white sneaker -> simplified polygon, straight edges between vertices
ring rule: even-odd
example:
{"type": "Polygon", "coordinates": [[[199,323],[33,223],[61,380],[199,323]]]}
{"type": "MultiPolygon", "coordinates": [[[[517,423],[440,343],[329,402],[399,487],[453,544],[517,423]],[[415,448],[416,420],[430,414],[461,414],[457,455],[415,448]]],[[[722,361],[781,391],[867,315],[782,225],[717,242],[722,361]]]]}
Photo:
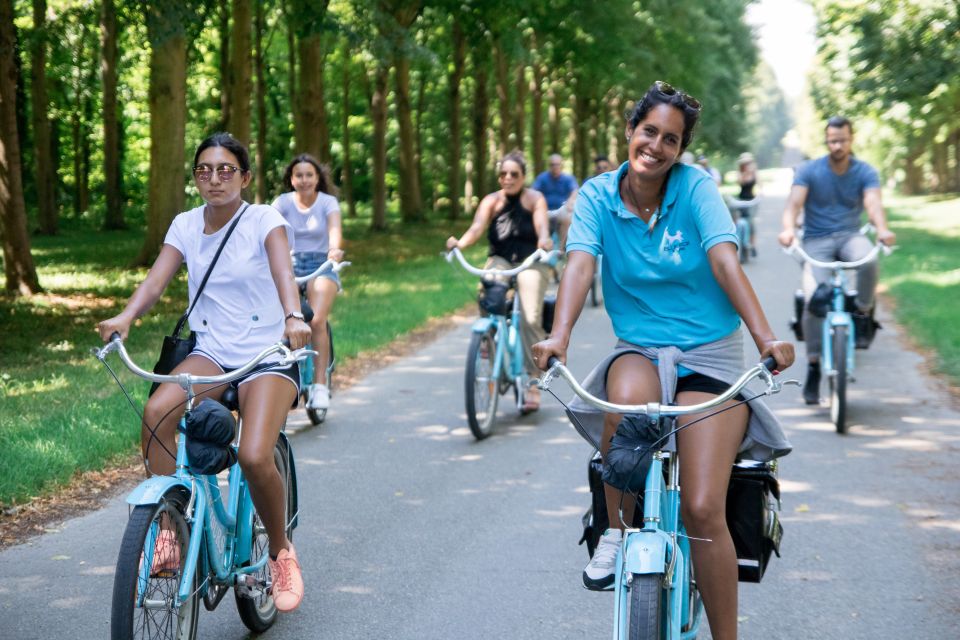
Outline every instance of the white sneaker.
{"type": "Polygon", "coordinates": [[[309,389],[307,407],[308,409],[319,410],[325,410],[329,408],[330,402],[330,393],[328,387],[323,384],[312,384],[309,389]]]}
{"type": "Polygon", "coordinates": [[[623,532],[619,529],[608,529],[601,537],[595,550],[591,560],[583,571],[583,584],[587,589],[596,590],[606,590],[611,588],[615,579],[616,565],[616,560],[620,550],[623,532]]]}

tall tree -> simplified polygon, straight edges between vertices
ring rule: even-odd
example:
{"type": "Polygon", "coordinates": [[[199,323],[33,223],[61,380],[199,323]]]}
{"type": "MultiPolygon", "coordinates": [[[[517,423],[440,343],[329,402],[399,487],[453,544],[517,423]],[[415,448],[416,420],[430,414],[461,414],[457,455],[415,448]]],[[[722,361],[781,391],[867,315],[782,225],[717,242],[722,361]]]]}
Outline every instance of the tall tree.
{"type": "Polygon", "coordinates": [[[46,74],[47,74],[47,25],[46,21],[47,5],[46,0],[33,0],[32,4],[34,28],[31,46],[31,86],[34,151],[39,229],[40,233],[54,235],[58,233],[58,215],[56,199],[57,184],[56,171],[52,154],[46,74]]]}
{"type": "Polygon", "coordinates": [[[371,228],[378,231],[386,229],[386,167],[387,163],[386,146],[387,116],[387,100],[389,77],[389,68],[386,62],[378,58],[375,62],[373,89],[370,95],[370,109],[374,127],[373,136],[373,200],[371,228]]]}
{"type": "Polygon", "coordinates": [[[149,64],[150,74],[148,97],[150,117],[150,174],[148,190],[147,227],[143,245],[133,264],[146,266],[152,263],[158,253],[165,234],[174,216],[183,209],[185,197],[184,180],[187,50],[186,29],[194,14],[191,4],[182,0],[151,0],[142,4],[146,19],[148,39],[151,47],[149,64]]]}
{"type": "Polygon", "coordinates": [[[347,216],[352,217],[357,217],[354,189],[350,128],[351,103],[350,98],[351,72],[351,45],[349,40],[345,38],[342,52],[341,87],[342,115],[341,128],[342,162],[341,183],[342,191],[347,207],[347,216]]]}
{"type": "Polygon", "coordinates": [[[292,109],[294,116],[296,146],[298,151],[310,153],[326,164],[331,161],[329,132],[325,100],[324,69],[327,52],[325,30],[329,0],[292,0],[290,4],[291,12],[288,17],[296,26],[299,69],[297,97],[292,109]]]}
{"type": "Polygon", "coordinates": [[[117,94],[118,80],[117,14],[113,0],[103,0],[101,4],[100,26],[101,30],[101,56],[102,110],[104,145],[104,198],[106,207],[104,223],[104,229],[123,229],[127,228],[122,205],[122,187],[120,165],[120,128],[117,110],[118,106],[117,94]]]}
{"type": "Polygon", "coordinates": [[[16,119],[17,109],[16,99],[17,73],[15,62],[17,56],[13,0],[0,0],[0,240],[3,251],[6,290],[15,294],[30,295],[41,291],[30,249],[22,181],[19,136],[16,119]]]}
{"type": "Polygon", "coordinates": [[[254,38],[254,65],[256,77],[256,91],[255,98],[257,121],[257,130],[255,150],[256,194],[256,202],[261,203],[266,202],[266,174],[265,170],[267,154],[266,152],[267,124],[266,96],[267,90],[266,68],[263,43],[263,38],[265,27],[264,7],[262,2],[255,2],[254,38]]]}
{"type": "Polygon", "coordinates": [[[423,9],[423,0],[377,0],[380,11],[378,27],[383,38],[388,42],[391,49],[394,69],[396,112],[399,131],[399,189],[401,216],[404,222],[418,221],[424,218],[419,174],[416,158],[415,132],[413,124],[410,91],[410,60],[409,49],[413,46],[409,30],[423,9]]]}
{"type": "Polygon", "coordinates": [[[453,51],[453,56],[447,83],[447,91],[450,133],[449,154],[447,162],[448,174],[448,192],[450,202],[448,216],[450,220],[456,220],[462,208],[460,200],[461,188],[461,156],[462,152],[461,99],[461,84],[466,68],[467,39],[460,17],[454,12],[451,32],[453,51]]]}
{"type": "Polygon", "coordinates": [[[229,58],[228,109],[226,116],[226,130],[246,146],[250,144],[252,83],[251,76],[251,33],[252,11],[251,0],[231,0],[232,21],[229,58]]]}

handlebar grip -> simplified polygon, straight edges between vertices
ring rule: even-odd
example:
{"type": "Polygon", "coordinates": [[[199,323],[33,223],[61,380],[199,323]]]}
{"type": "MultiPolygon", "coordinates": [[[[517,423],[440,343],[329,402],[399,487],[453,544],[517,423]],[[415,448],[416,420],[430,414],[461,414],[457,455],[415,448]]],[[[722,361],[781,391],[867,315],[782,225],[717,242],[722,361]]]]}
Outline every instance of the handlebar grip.
{"type": "Polygon", "coordinates": [[[281,344],[282,344],[289,349],[291,346],[289,339],[285,338],[283,340],[282,338],[281,344]]]}
{"type": "Polygon", "coordinates": [[[549,369],[557,364],[560,364],[560,360],[555,356],[550,356],[547,363],[548,367],[549,369]]]}
{"type": "Polygon", "coordinates": [[[762,361],[763,366],[770,372],[775,372],[777,369],[777,363],[774,357],[769,356],[762,361]]]}
{"type": "Polygon", "coordinates": [[[111,342],[121,339],[121,335],[119,332],[115,331],[110,335],[109,342],[111,342]]]}

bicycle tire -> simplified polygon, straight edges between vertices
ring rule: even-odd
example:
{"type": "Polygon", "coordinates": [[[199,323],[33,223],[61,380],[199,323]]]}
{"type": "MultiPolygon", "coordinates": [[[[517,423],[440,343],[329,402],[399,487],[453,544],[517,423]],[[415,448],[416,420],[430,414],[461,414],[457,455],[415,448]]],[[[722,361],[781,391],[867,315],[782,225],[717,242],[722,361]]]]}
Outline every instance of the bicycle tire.
{"type": "MultiPolygon", "coordinates": [[[[267,591],[264,585],[257,594],[249,594],[240,586],[236,586],[234,592],[236,605],[239,616],[247,628],[256,633],[263,633],[275,623],[278,613],[272,597],[267,591]]],[[[274,460],[281,477],[284,492],[286,533],[288,538],[292,541],[292,493],[290,489],[291,477],[286,443],[281,439],[276,444],[274,450],[274,460]]],[[[254,564],[269,552],[269,538],[258,514],[253,510],[251,527],[252,531],[250,560],[248,564],[254,564]]],[[[252,575],[262,584],[269,582],[269,571],[266,565],[260,570],[252,575]]]]}
{"type": "Polygon", "coordinates": [[[483,440],[491,434],[496,415],[499,393],[499,381],[492,378],[496,347],[495,328],[482,333],[473,333],[468,350],[465,377],[465,403],[469,426],[472,433],[477,440],[483,440]]]}
{"type": "Polygon", "coordinates": [[[181,583],[192,528],[183,515],[189,498],[180,489],[172,489],[157,504],[136,506],[130,516],[121,543],[113,586],[111,620],[111,639],[116,640],[159,638],[174,638],[178,640],[192,640],[196,637],[200,598],[198,594],[199,576],[195,572],[190,597],[178,607],[173,606],[181,583]],[[168,529],[174,531],[179,545],[179,567],[162,570],[156,575],[141,576],[141,563],[146,562],[144,549],[149,533],[154,540],[164,515],[168,529]],[[143,604],[137,606],[143,592],[143,604]]]}
{"type": "Polygon", "coordinates": [[[633,574],[629,589],[628,640],[661,640],[661,604],[662,600],[661,575],[657,574],[633,574]]]}
{"type": "Polygon", "coordinates": [[[837,433],[842,435],[847,433],[846,415],[847,411],[847,344],[849,337],[847,326],[840,325],[833,328],[832,343],[835,375],[831,376],[829,381],[830,391],[830,407],[831,419],[835,426],[837,433]]]}

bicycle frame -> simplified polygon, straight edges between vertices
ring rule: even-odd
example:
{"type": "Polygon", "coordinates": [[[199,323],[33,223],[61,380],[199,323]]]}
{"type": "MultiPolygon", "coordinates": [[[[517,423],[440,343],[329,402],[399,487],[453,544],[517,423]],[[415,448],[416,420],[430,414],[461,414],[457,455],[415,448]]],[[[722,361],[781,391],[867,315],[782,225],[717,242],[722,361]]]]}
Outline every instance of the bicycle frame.
{"type": "MultiPolygon", "coordinates": [[[[477,318],[472,327],[472,333],[484,334],[492,327],[496,327],[496,334],[495,343],[496,347],[492,375],[493,379],[500,380],[505,373],[518,389],[523,389],[527,374],[524,365],[524,358],[522,337],[519,327],[522,320],[519,293],[516,288],[514,278],[510,284],[514,290],[514,294],[509,321],[507,316],[496,314],[483,318],[477,318]]],[[[524,394],[520,391],[517,395],[518,410],[522,407],[524,394]]]]}
{"type": "Polygon", "coordinates": [[[827,314],[822,324],[822,344],[821,359],[824,372],[829,376],[837,376],[837,369],[835,358],[845,358],[848,377],[852,377],[855,364],[855,325],[851,315],[846,309],[846,294],[845,277],[841,268],[835,268],[831,278],[832,298],[831,309],[827,314]],[[847,340],[844,348],[845,354],[835,354],[832,337],[836,327],[840,326],[847,327],[847,340]]]}

